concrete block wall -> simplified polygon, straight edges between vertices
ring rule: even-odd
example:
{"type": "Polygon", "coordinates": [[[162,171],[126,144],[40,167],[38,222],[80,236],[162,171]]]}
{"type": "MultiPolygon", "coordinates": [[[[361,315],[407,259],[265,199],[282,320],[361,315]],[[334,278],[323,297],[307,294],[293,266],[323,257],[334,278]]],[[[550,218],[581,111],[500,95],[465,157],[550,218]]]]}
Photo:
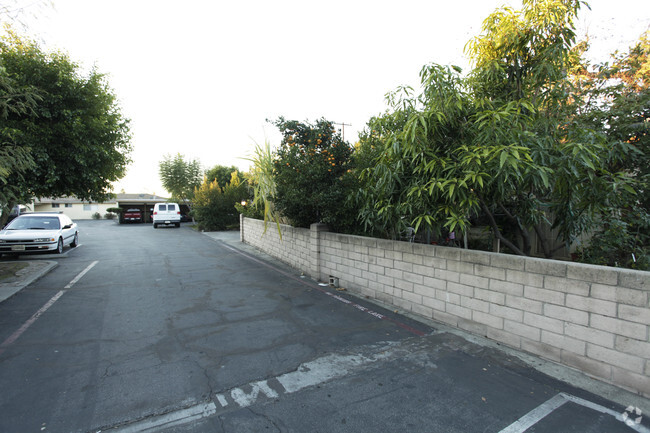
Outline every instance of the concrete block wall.
{"type": "Polygon", "coordinates": [[[240,240],[249,244],[286,263],[294,268],[302,270],[307,274],[315,278],[311,269],[315,260],[311,260],[313,255],[310,250],[310,229],[305,229],[296,228],[286,225],[280,225],[281,229],[282,237],[281,239],[276,224],[270,221],[265,233],[264,222],[259,220],[251,219],[240,216],[240,240]]]}
{"type": "MultiPolygon", "coordinates": [[[[338,278],[340,286],[360,295],[379,300],[403,310],[451,325],[580,370],[591,376],[650,397],[650,272],[645,272],[445,247],[351,236],[319,231],[318,235],[317,268],[312,264],[311,276],[327,282],[330,276],[338,278]]],[[[274,253],[278,240],[258,243],[257,247],[292,265],[298,260],[289,261],[274,253]]],[[[289,237],[298,232],[283,232],[283,243],[291,244],[289,237]]],[[[289,246],[285,255],[291,255],[293,248],[289,246]]],[[[250,224],[246,219],[245,231],[250,224]]]]}

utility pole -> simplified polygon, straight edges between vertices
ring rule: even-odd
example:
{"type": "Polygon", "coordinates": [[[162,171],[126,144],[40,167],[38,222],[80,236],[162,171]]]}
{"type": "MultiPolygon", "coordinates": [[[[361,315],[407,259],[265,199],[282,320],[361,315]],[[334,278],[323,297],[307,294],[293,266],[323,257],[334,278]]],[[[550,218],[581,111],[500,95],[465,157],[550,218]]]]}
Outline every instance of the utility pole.
{"type": "Polygon", "coordinates": [[[352,126],[351,124],[343,123],[341,123],[333,122],[334,125],[341,125],[342,127],[342,140],[345,141],[344,135],[345,131],[345,126],[352,126]]]}

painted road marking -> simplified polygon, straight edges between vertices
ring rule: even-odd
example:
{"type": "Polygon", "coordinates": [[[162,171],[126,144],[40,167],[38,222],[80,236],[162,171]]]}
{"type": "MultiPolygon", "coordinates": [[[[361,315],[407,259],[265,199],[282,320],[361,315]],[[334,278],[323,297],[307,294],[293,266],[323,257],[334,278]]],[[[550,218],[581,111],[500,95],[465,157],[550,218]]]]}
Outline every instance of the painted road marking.
{"type": "Polygon", "coordinates": [[[265,262],[226,244],[222,241],[219,241],[223,247],[266,267],[273,270],[278,273],[317,290],[339,301],[349,305],[378,319],[388,321],[418,336],[423,336],[427,334],[401,322],[397,321],[377,312],[373,311],[354,302],[312,284],[305,280],[265,262]]]}
{"type": "Polygon", "coordinates": [[[634,424],[626,423],[621,413],[615,411],[584,399],[563,393],[560,393],[520,418],[512,424],[498,433],[523,433],[529,428],[536,424],[548,415],[563,405],[568,402],[574,403],[598,412],[612,416],[618,420],[625,423],[627,426],[640,433],[650,433],[650,429],[640,424],[634,424]]]}
{"type": "Polygon", "coordinates": [[[98,263],[98,261],[94,261],[81,272],[69,283],[63,288],[65,289],[69,289],[75,284],[89,271],[98,263]]]}
{"type": "MultiPolygon", "coordinates": [[[[252,405],[257,399],[260,393],[260,392],[270,398],[277,398],[280,396],[277,392],[270,388],[266,380],[260,381],[249,384],[252,392],[248,393],[241,388],[236,388],[232,390],[230,394],[234,401],[242,408],[252,405]]],[[[220,395],[216,397],[220,403],[223,401],[228,401],[220,395]]]]}
{"type": "Polygon", "coordinates": [[[228,397],[242,409],[255,403],[263,393],[267,398],[279,398],[281,393],[275,390],[279,390],[284,394],[290,394],[306,388],[316,386],[325,382],[348,375],[354,370],[382,360],[402,358],[406,355],[404,350],[394,344],[390,344],[383,346],[373,346],[373,354],[368,356],[360,355],[347,355],[331,354],[302,364],[294,371],[266,380],[252,382],[246,385],[229,390],[224,393],[215,395],[217,400],[224,409],[228,404],[228,397]]]}
{"type": "MultiPolygon", "coordinates": [[[[42,307],[33,315],[16,331],[3,342],[0,346],[0,355],[13,343],[45,312],[60,298],[66,293],[66,290],[60,290],[42,307]]],[[[94,261],[65,286],[64,289],[69,289],[75,284],[90,270],[98,263],[98,261],[94,261]]]]}
{"type": "Polygon", "coordinates": [[[251,406],[263,398],[275,399],[280,397],[280,393],[289,394],[348,374],[354,370],[384,359],[402,359],[410,349],[401,348],[397,343],[390,342],[381,346],[375,345],[369,346],[367,350],[371,355],[345,355],[331,354],[302,364],[294,371],[270,379],[251,382],[214,396],[221,409],[213,401],[200,403],[161,415],[146,417],[125,425],[100,429],[100,431],[108,431],[116,433],[129,433],[158,431],[162,428],[176,427],[196,421],[210,416],[219,415],[251,406]]]}
{"type": "Polygon", "coordinates": [[[14,342],[45,312],[66,292],[62,290],[55,295],[33,315],[16,331],[3,342],[0,346],[0,355],[14,342]]]}
{"type": "MultiPolygon", "coordinates": [[[[273,399],[309,388],[315,387],[329,381],[349,375],[356,371],[365,370],[371,365],[380,361],[385,362],[399,359],[419,363],[417,354],[428,349],[418,339],[410,341],[390,342],[362,347],[358,354],[330,354],[301,364],[293,371],[264,380],[258,380],[215,394],[213,401],[204,402],[162,415],[143,418],[127,425],[101,430],[122,433],[148,432],[194,422],[206,417],[218,416],[273,399]]],[[[568,402],[575,403],[593,410],[616,417],[619,421],[624,421],[623,416],[612,410],[589,401],[561,392],[498,433],[522,433],[568,402]]],[[[630,426],[639,433],[650,433],[648,429],[641,425],[630,426]]]]}
{"type": "Polygon", "coordinates": [[[208,402],[195,405],[162,415],[144,419],[120,428],[112,429],[110,431],[122,433],[136,433],[143,432],[158,431],[162,428],[169,428],[182,425],[214,415],[217,411],[216,405],[212,402],[208,402]]]}

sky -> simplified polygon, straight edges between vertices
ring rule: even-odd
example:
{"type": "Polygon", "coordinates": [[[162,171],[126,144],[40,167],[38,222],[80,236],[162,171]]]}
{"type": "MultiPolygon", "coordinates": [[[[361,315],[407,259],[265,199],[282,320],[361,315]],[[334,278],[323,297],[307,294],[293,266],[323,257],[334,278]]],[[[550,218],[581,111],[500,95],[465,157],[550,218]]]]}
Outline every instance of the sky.
{"type": "MultiPolygon", "coordinates": [[[[216,165],[236,166],[246,172],[255,143],[279,144],[281,137],[276,128],[266,120],[279,118],[312,122],[322,118],[341,124],[346,141],[354,143],[368,120],[386,110],[384,95],[402,84],[418,88],[420,68],[429,63],[470,67],[464,53],[465,44],[480,33],[483,20],[502,4],[520,8],[520,1],[466,0],[453,2],[429,0],[331,0],[327,2],[307,0],[183,0],[52,0],[52,7],[30,7],[22,19],[26,26],[25,35],[39,41],[46,50],[64,50],[85,69],[93,66],[106,75],[124,115],[131,120],[133,159],[125,178],[115,184],[114,192],[168,195],[161,185],[157,164],[167,155],[183,154],[186,160],[197,159],[206,170],[216,165]]],[[[650,8],[647,0],[590,0],[591,12],[583,7],[577,24],[579,36],[589,33],[593,59],[604,61],[615,48],[624,51],[650,26],[650,8]]]]}

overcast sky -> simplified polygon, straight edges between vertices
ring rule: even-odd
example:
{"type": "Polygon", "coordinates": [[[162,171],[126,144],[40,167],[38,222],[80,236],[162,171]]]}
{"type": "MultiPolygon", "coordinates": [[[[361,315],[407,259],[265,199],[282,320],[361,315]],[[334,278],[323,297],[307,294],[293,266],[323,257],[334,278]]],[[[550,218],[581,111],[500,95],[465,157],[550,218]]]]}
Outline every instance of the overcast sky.
{"type": "MultiPolygon", "coordinates": [[[[322,117],[345,124],[345,139],[353,143],[369,118],[385,110],[384,95],[401,84],[417,87],[419,70],[430,62],[468,66],[462,50],[468,40],[480,32],[482,21],[497,7],[504,4],[519,7],[519,1],[467,0],[451,2],[414,0],[331,0],[327,2],[304,0],[173,1],[161,0],[53,0],[53,8],[38,10],[36,18],[28,18],[28,35],[40,41],[48,49],[62,49],[85,68],[94,65],[105,74],[119,99],[124,115],[131,119],[134,151],[127,176],[115,186],[115,192],[168,194],[159,183],[158,164],[166,154],[181,154],[200,161],[204,169],[219,165],[234,165],[246,170],[254,142],[263,143],[266,137],[275,145],[280,139],[278,132],[266,119],[284,118],[314,121],[322,117]]],[[[589,30],[594,54],[605,61],[605,54],[615,49],[626,50],[650,24],[649,0],[591,0],[592,12],[583,7],[579,21],[580,35],[589,30]]]]}

